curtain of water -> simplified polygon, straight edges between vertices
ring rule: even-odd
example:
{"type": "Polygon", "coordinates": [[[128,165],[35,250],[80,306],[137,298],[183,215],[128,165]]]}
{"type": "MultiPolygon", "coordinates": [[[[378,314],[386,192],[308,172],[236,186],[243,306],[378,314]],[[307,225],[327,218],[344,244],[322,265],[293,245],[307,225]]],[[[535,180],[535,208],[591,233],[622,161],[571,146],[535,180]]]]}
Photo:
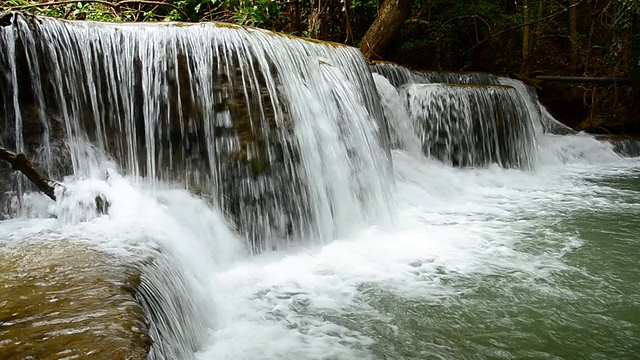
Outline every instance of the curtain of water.
{"type": "Polygon", "coordinates": [[[420,137],[424,153],[456,166],[479,166],[496,163],[504,167],[531,169],[535,160],[535,140],[531,123],[526,107],[518,93],[512,87],[494,86],[468,86],[436,84],[427,85],[411,85],[403,89],[403,94],[416,130],[420,137]]]}
{"type": "Polygon", "coordinates": [[[388,191],[390,179],[387,135],[378,96],[368,67],[356,49],[288,38],[264,31],[212,24],[186,25],[116,25],[28,18],[17,14],[11,25],[1,29],[4,77],[3,106],[10,110],[2,119],[4,139],[15,133],[16,150],[49,154],[39,159],[52,170],[52,178],[70,174],[52,163],[54,156],[68,148],[74,175],[82,177],[105,176],[101,164],[111,157],[133,177],[143,176],[153,183],[159,181],[177,182],[208,198],[234,219],[237,227],[248,238],[249,246],[256,250],[276,248],[301,238],[325,241],[353,225],[391,216],[388,191]],[[22,147],[22,134],[40,139],[22,147]],[[29,119],[20,119],[29,108],[29,119]]]}
{"type": "Polygon", "coordinates": [[[452,165],[463,166],[483,166],[493,162],[506,167],[531,168],[536,158],[534,134],[543,132],[535,129],[541,126],[540,107],[531,101],[524,84],[504,83],[508,85],[518,85],[517,89],[495,86],[476,86],[499,84],[501,80],[493,75],[481,73],[418,73],[397,65],[388,63],[378,63],[371,65],[378,90],[382,95],[382,101],[394,146],[415,154],[416,145],[420,147],[427,156],[432,156],[452,165]],[[469,86],[448,86],[442,84],[473,85],[469,86]]]}

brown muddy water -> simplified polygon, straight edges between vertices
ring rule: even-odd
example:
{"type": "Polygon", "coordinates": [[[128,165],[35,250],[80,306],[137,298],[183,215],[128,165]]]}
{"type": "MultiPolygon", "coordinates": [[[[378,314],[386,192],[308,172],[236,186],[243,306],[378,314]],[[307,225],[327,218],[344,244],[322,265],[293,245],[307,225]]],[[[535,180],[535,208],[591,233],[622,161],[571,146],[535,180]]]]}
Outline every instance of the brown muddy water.
{"type": "Polygon", "coordinates": [[[141,307],[135,301],[136,274],[115,261],[113,256],[84,245],[65,241],[45,242],[40,241],[9,248],[0,248],[0,359],[145,359],[150,345],[141,307]]]}

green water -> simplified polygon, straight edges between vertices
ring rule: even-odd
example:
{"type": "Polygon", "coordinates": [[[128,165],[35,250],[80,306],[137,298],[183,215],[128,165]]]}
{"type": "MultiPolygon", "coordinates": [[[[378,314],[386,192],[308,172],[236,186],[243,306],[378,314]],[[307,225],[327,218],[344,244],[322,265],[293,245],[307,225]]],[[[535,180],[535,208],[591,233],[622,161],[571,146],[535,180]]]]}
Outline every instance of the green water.
{"type": "MultiPolygon", "coordinates": [[[[594,193],[585,195],[589,200],[578,206],[570,206],[560,201],[547,204],[550,209],[537,216],[535,211],[521,213],[501,225],[512,229],[517,239],[513,246],[523,264],[521,269],[497,269],[474,274],[459,274],[441,269],[438,277],[427,279],[448,287],[450,291],[440,296],[412,296],[378,285],[363,287],[360,300],[376,315],[370,318],[354,315],[354,327],[364,326],[360,330],[375,341],[371,349],[375,357],[387,359],[429,359],[478,358],[515,359],[640,359],[640,174],[635,172],[621,176],[588,178],[581,182],[581,187],[594,193]]],[[[346,327],[349,321],[341,321],[346,327]]]]}

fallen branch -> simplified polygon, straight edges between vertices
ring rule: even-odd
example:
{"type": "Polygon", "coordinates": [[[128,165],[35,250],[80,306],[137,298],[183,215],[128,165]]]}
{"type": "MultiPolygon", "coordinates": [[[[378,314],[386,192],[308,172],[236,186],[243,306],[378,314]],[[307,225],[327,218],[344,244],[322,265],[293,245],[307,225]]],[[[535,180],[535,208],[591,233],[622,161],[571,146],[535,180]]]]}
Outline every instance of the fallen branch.
{"type": "Polygon", "coordinates": [[[55,193],[55,187],[57,183],[51,181],[39,172],[27,158],[25,154],[20,154],[10,151],[5,148],[0,146],[0,159],[9,163],[13,169],[19,171],[23,174],[41,191],[54,201],[56,200],[55,193]]]}

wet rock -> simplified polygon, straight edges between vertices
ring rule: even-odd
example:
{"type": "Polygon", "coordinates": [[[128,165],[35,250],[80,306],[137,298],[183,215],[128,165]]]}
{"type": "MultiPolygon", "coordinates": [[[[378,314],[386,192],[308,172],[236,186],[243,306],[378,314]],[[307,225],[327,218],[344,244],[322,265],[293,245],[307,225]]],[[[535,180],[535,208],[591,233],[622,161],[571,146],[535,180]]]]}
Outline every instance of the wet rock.
{"type": "Polygon", "coordinates": [[[3,359],[95,358],[112,359],[146,359],[151,345],[142,309],[135,300],[136,274],[110,255],[85,245],[59,240],[58,241],[31,243],[0,247],[0,353],[3,359]]]}
{"type": "Polygon", "coordinates": [[[13,13],[11,12],[0,12],[0,26],[10,26],[13,18],[13,13]]]}

